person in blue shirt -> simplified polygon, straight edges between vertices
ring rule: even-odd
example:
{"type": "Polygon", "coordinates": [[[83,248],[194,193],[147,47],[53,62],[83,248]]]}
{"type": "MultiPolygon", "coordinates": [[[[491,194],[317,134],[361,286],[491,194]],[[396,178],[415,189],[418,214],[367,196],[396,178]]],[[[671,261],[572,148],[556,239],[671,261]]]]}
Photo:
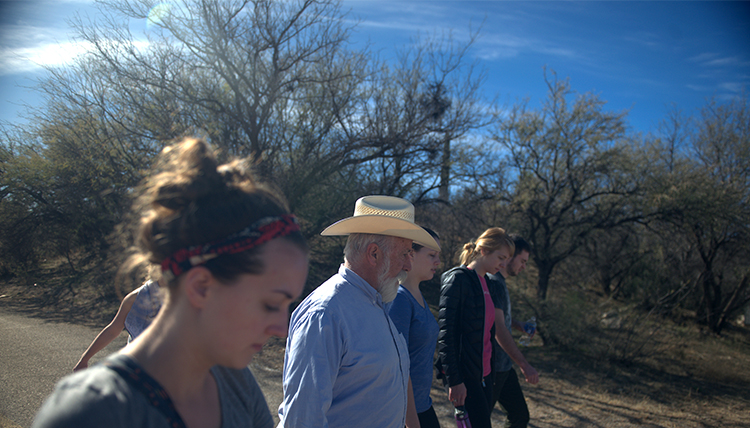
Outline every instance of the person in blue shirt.
{"type": "MultiPolygon", "coordinates": [[[[432,404],[430,394],[433,378],[434,356],[439,328],[437,322],[419,288],[420,282],[431,280],[440,265],[440,252],[413,242],[412,246],[413,252],[412,268],[408,273],[406,278],[399,287],[397,297],[390,305],[389,313],[397,329],[403,334],[408,346],[410,361],[410,376],[406,424],[407,428],[439,428],[440,424],[432,404]]],[[[438,241],[438,235],[430,229],[424,228],[438,241]]]]}
{"type": "Polygon", "coordinates": [[[283,400],[279,408],[279,427],[403,428],[405,424],[409,370],[409,357],[406,342],[391,320],[384,305],[396,297],[399,281],[411,268],[412,241],[436,249],[440,248],[435,239],[414,222],[414,206],[404,199],[387,196],[364,196],[355,203],[354,216],[335,223],[324,230],[321,235],[348,235],[344,253],[344,261],[338,272],[308,295],[293,312],[290,322],[283,369],[283,400]]]}

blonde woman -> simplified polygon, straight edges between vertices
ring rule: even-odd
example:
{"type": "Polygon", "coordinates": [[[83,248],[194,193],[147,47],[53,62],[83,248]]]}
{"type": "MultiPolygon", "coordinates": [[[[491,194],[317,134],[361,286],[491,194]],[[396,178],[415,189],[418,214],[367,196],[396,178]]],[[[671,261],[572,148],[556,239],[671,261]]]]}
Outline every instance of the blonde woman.
{"type": "Polygon", "coordinates": [[[473,428],[491,428],[490,416],[492,409],[492,338],[494,334],[494,305],[489,291],[487,274],[493,274],[505,267],[514,250],[514,244],[502,228],[494,227],[488,229],[475,240],[464,245],[460,258],[461,265],[443,273],[440,299],[438,348],[441,370],[449,391],[449,399],[455,407],[463,406],[467,412],[473,428]]]}

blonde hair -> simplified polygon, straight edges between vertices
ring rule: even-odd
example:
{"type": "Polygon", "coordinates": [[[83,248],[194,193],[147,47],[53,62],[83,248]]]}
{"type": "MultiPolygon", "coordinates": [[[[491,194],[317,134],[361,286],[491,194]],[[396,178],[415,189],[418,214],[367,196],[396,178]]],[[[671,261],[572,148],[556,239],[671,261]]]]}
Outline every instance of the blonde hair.
{"type": "Polygon", "coordinates": [[[493,252],[502,248],[508,248],[512,255],[515,249],[515,245],[513,241],[503,228],[497,227],[493,227],[484,231],[476,240],[464,244],[463,249],[460,255],[460,261],[461,265],[467,265],[481,255],[482,250],[488,253],[493,252]]]}

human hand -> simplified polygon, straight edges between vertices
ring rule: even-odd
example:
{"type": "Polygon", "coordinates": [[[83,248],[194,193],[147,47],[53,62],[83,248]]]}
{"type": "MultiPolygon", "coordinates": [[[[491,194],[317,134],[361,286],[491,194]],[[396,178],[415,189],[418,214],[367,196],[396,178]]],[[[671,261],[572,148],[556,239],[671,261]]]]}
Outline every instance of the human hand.
{"type": "Polygon", "coordinates": [[[537,384],[539,380],[539,375],[536,369],[534,369],[529,363],[522,365],[521,364],[520,368],[525,378],[526,382],[532,384],[537,384]]]}
{"type": "Polygon", "coordinates": [[[467,395],[467,391],[464,383],[461,383],[449,388],[449,393],[448,397],[454,407],[461,406],[465,405],[465,400],[467,395]]]}

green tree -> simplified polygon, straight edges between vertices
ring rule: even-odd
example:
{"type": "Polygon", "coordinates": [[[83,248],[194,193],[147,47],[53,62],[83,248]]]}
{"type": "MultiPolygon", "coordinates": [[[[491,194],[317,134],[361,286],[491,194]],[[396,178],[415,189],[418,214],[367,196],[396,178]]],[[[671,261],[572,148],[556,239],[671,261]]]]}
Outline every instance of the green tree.
{"type": "Polygon", "coordinates": [[[640,219],[642,215],[635,203],[635,197],[641,189],[641,182],[635,167],[639,161],[638,156],[625,134],[625,113],[611,113],[603,110],[604,102],[592,94],[577,95],[571,90],[568,80],[546,79],[550,94],[539,111],[529,111],[525,105],[513,108],[501,122],[494,138],[507,151],[506,166],[512,184],[503,196],[511,205],[513,220],[519,230],[533,246],[532,259],[538,269],[538,283],[537,294],[540,299],[546,298],[553,270],[558,264],[578,251],[596,230],[605,230],[640,219]]]}
{"type": "Polygon", "coordinates": [[[1,179],[4,196],[0,202],[3,212],[2,227],[7,256],[30,268],[41,257],[65,256],[71,269],[75,270],[74,256],[81,250],[87,255],[103,256],[109,246],[107,236],[115,225],[122,220],[123,211],[128,208],[129,192],[137,184],[138,178],[128,173],[128,160],[100,147],[102,127],[82,119],[73,123],[37,127],[30,132],[20,131],[5,141],[4,153],[8,154],[1,179]]]}
{"type": "MultiPolygon", "coordinates": [[[[746,259],[750,253],[750,167],[750,101],[745,97],[728,103],[720,104],[714,100],[704,107],[697,118],[692,120],[673,115],[662,133],[663,137],[656,142],[666,166],[653,179],[654,190],[652,203],[660,214],[660,220],[685,237],[689,244],[683,251],[696,257],[698,274],[681,289],[687,289],[689,285],[700,290],[696,310],[697,318],[715,332],[721,332],[729,317],[750,300],[750,270],[746,266],[746,259]]],[[[670,298],[682,295],[675,292],[670,298]]]]}
{"type": "MultiPolygon", "coordinates": [[[[351,28],[337,1],[296,0],[291,2],[207,0],[172,2],[156,20],[150,14],[158,2],[146,0],[113,0],[101,2],[106,20],[95,23],[76,22],[80,37],[95,48],[80,64],[82,78],[71,92],[71,74],[51,81],[45,88],[54,98],[71,100],[80,106],[93,106],[98,114],[119,125],[123,133],[137,135],[158,148],[162,142],[191,131],[199,131],[229,154],[256,158],[256,169],[264,179],[279,183],[294,207],[305,205],[306,195],[317,193],[314,186],[348,186],[355,174],[354,168],[378,169],[381,180],[375,187],[382,193],[422,195],[433,187],[413,188],[435,164],[436,133],[443,135],[441,142],[459,138],[484,120],[479,99],[481,76],[474,77],[465,59],[470,42],[462,46],[447,40],[431,39],[402,54],[392,65],[383,62],[366,50],[347,50],[351,28]],[[435,109],[424,106],[430,87],[439,88],[450,100],[450,110],[435,117],[435,109]],[[150,19],[156,29],[147,33],[148,48],[126,29],[129,19],[150,19]],[[94,80],[96,89],[84,97],[81,89],[94,80]]],[[[363,188],[372,188],[374,183],[365,183],[363,188]]]]}
{"type": "MultiPolygon", "coordinates": [[[[488,120],[479,88],[483,77],[465,62],[471,42],[461,46],[448,39],[431,38],[402,53],[395,61],[385,63],[366,49],[349,50],[350,21],[335,1],[296,0],[289,2],[269,1],[202,0],[171,2],[169,6],[146,0],[110,0],[98,2],[104,18],[93,23],[80,18],[74,22],[79,38],[93,47],[70,67],[52,68],[38,86],[47,104],[31,113],[34,127],[14,134],[7,144],[35,152],[35,161],[42,162],[53,181],[20,180],[35,190],[55,189],[49,206],[78,219],[60,226],[60,233],[80,234],[81,240],[68,240],[73,245],[103,248],[128,207],[130,192],[165,143],[188,134],[203,136],[229,156],[250,156],[253,168],[263,181],[274,183],[284,193],[311,237],[334,218],[349,214],[354,198],[370,192],[403,196],[416,201],[429,198],[439,184],[438,169],[453,162],[460,150],[449,151],[450,158],[439,157],[445,143],[460,139],[488,120]],[[130,21],[150,19],[150,28],[142,35],[130,33],[130,21]],[[433,95],[446,104],[440,113],[428,101],[433,95]]],[[[13,216],[23,222],[22,210],[38,211],[38,205],[24,204],[13,216]]]]}

